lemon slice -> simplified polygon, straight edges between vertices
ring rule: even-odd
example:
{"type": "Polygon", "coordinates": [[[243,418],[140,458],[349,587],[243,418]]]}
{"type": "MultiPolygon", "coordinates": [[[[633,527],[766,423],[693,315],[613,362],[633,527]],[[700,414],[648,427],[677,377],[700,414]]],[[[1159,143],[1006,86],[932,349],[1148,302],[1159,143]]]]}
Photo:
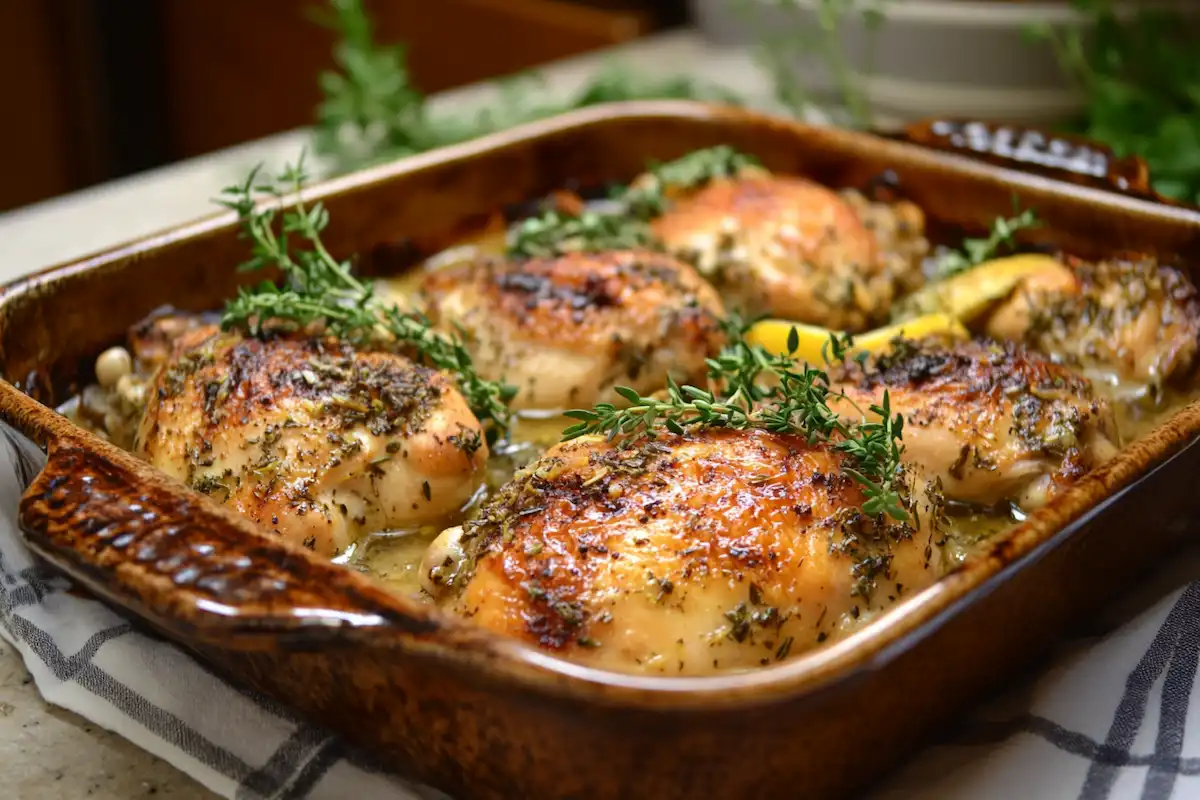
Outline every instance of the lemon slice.
{"type": "Polygon", "coordinates": [[[1067,267],[1055,258],[1041,254],[1023,254],[987,261],[965,272],[927,285],[899,303],[898,308],[902,316],[941,312],[965,322],[973,320],[998,301],[1009,295],[1022,280],[1032,275],[1046,271],[1069,271],[1067,267]]]}
{"type": "MultiPolygon", "coordinates": [[[[769,319],[754,324],[746,335],[747,342],[775,354],[791,354],[796,360],[815,365],[825,364],[829,341],[834,332],[824,328],[785,320],[769,319]],[[793,329],[796,333],[796,349],[790,352],[788,341],[793,329]]],[[[954,339],[966,339],[970,335],[963,325],[950,314],[934,313],[886,326],[854,337],[848,357],[864,352],[875,354],[887,352],[896,338],[920,339],[938,335],[954,339]]]]}

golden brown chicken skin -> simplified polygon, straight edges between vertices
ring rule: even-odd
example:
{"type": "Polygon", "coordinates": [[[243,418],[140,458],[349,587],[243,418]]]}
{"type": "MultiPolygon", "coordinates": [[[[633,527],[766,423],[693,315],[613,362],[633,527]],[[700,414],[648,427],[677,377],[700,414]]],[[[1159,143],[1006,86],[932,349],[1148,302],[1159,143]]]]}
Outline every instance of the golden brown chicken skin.
{"type": "Polygon", "coordinates": [[[671,251],[694,263],[719,286],[730,305],[750,315],[764,314],[842,330],[861,331],[884,319],[901,283],[910,289],[920,277],[919,264],[929,245],[923,236],[923,215],[912,203],[902,203],[885,213],[856,193],[840,194],[810,180],[750,170],[732,179],[718,179],[675,200],[669,209],[653,222],[653,229],[671,251]]]}
{"type": "Polygon", "coordinates": [[[444,330],[464,330],[476,369],[486,378],[506,381],[519,389],[512,406],[519,409],[566,409],[617,400],[614,385],[627,385],[645,394],[665,387],[669,375],[681,382],[699,380],[705,375],[705,360],[720,348],[722,337],[720,321],[724,311],[719,295],[689,266],[665,254],[630,250],[595,253],[571,253],[557,257],[509,261],[489,259],[435,271],[424,281],[421,294],[428,317],[444,330]]]}
{"type": "Polygon", "coordinates": [[[1192,282],[1180,270],[1160,265],[1149,257],[1132,257],[1093,262],[1068,257],[1064,267],[1032,276],[988,319],[986,330],[992,337],[1026,342],[1040,350],[1097,374],[1109,373],[1113,380],[1145,384],[1156,390],[1166,384],[1189,382],[1195,374],[1200,336],[1200,299],[1192,282]]]}
{"type": "Polygon", "coordinates": [[[847,399],[830,397],[830,406],[853,419],[888,392],[892,412],[904,415],[904,460],[928,480],[939,480],[947,498],[987,506],[1013,502],[1028,510],[1042,505],[1061,489],[1114,454],[1119,443],[1114,416],[1107,402],[1096,395],[1089,380],[1021,346],[979,340],[952,344],[931,340],[923,342],[898,342],[894,351],[862,366],[853,363],[830,377],[847,399]]]}
{"type": "MultiPolygon", "coordinates": [[[[452,607],[476,623],[581,662],[627,672],[697,675],[770,665],[852,629],[905,596],[932,583],[939,574],[941,536],[934,533],[940,514],[940,497],[932,492],[911,504],[917,512],[915,526],[862,515],[860,486],[841,471],[848,458],[824,444],[810,445],[803,436],[717,429],[618,445],[596,436],[557,445],[519,474],[462,533],[465,551],[474,555],[474,567],[462,567],[452,607]]],[[[453,578],[454,564],[448,559],[433,563],[434,583],[453,578]]]]}
{"type": "Polygon", "coordinates": [[[395,354],[357,351],[335,341],[246,338],[207,327],[182,335],[156,380],[136,438],[135,451],[158,468],[286,538],[330,557],[367,532],[444,523],[464,506],[481,483],[488,451],[479,423],[448,378],[395,354]]]}
{"type": "Polygon", "coordinates": [[[172,309],[160,309],[131,327],[128,333],[129,349],[139,368],[149,373],[161,366],[174,352],[175,344],[181,337],[201,328],[211,330],[216,321],[213,314],[200,314],[172,309]]]}

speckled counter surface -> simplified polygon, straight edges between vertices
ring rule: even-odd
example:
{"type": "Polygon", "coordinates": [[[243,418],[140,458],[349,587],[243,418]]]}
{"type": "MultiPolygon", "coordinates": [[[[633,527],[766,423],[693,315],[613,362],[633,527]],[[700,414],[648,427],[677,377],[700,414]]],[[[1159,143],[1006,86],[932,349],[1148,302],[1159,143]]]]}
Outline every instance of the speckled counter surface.
{"type": "MultiPolygon", "coordinates": [[[[297,156],[309,138],[304,130],[283,134],[0,215],[0,283],[30,272],[137,238],[215,212],[210,200],[226,185],[241,179],[249,168],[262,161],[274,168],[297,156]]],[[[15,651],[0,640],[0,796],[6,800],[42,800],[46,798],[117,800],[146,797],[203,800],[218,797],[177,769],[85,719],[44,702],[15,651]]],[[[574,91],[611,58],[648,74],[686,74],[724,85],[763,105],[770,102],[766,81],[744,53],[713,48],[695,34],[687,31],[654,37],[615,50],[561,62],[543,69],[546,93],[562,96],[574,91]]],[[[435,112],[463,113],[498,97],[495,86],[481,85],[445,93],[430,101],[435,112]]]]}
{"type": "Polygon", "coordinates": [[[149,797],[177,800],[209,800],[218,797],[184,774],[118,736],[93,725],[77,715],[44,703],[16,651],[0,640],[0,766],[3,795],[10,800],[41,800],[45,798],[95,798],[99,800],[126,800],[149,797]]]}

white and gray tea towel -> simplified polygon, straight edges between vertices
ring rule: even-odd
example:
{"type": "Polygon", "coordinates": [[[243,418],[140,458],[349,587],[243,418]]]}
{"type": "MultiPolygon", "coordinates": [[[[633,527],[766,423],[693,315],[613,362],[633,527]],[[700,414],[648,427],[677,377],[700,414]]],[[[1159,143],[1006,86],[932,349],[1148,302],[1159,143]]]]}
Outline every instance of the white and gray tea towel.
{"type": "MultiPolygon", "coordinates": [[[[221,796],[248,800],[352,797],[361,800],[445,797],[387,773],[326,731],[307,723],[271,699],[232,687],[175,646],[141,632],[101,603],[69,594],[67,583],[35,564],[15,524],[19,496],[45,460],[40,450],[5,426],[0,437],[0,635],[18,650],[44,698],[119,734],[185,772],[221,796]]],[[[928,749],[871,793],[879,798],[967,798],[986,800],[1078,798],[1082,800],[1165,800],[1200,796],[1200,713],[1190,703],[1200,655],[1200,583],[1185,585],[1187,575],[1200,575],[1200,552],[1180,560],[1153,585],[1142,590],[1158,599],[1134,612],[1117,610],[1126,622],[1091,638],[1072,641],[1049,671],[1021,680],[1021,687],[978,711],[944,742],[928,749]]]]}

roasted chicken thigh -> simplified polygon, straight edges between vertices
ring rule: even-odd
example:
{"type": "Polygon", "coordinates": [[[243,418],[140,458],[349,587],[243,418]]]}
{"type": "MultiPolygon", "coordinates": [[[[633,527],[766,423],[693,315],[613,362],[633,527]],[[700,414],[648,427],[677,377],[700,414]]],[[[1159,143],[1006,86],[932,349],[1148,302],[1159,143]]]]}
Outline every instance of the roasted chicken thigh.
{"type": "Polygon", "coordinates": [[[880,403],[887,391],[892,412],[904,415],[905,460],[927,479],[940,481],[947,498],[987,506],[1014,501],[1027,510],[1044,504],[1056,491],[1113,454],[1119,442],[1114,416],[1108,402],[1097,396],[1088,380],[1020,345],[973,341],[949,344],[935,338],[923,342],[899,341],[891,352],[863,364],[852,363],[831,376],[845,398],[830,397],[831,408],[848,417],[858,418],[863,410],[880,403]]]}
{"type": "Polygon", "coordinates": [[[893,208],[872,204],[857,192],[841,194],[807,179],[748,170],[733,178],[720,178],[676,198],[662,215],[653,221],[653,229],[670,251],[691,261],[719,287],[730,305],[749,315],[764,314],[842,330],[863,330],[884,319],[899,288],[919,279],[920,260],[929,246],[923,236],[924,217],[916,206],[903,202],[893,208]]]}
{"type": "Polygon", "coordinates": [[[848,457],[825,444],[809,444],[805,437],[752,430],[715,429],[617,444],[592,436],[557,445],[525,469],[485,507],[479,518],[448,534],[458,537],[465,562],[447,555],[428,564],[432,589],[458,592],[452,603],[455,610],[482,625],[589,664],[625,671],[697,675],[774,663],[853,628],[906,595],[932,583],[939,576],[941,499],[929,486],[910,495],[911,525],[861,513],[862,488],[843,471],[848,457]]]}
{"type": "Polygon", "coordinates": [[[720,348],[723,306],[718,294],[690,266],[664,254],[647,251],[623,250],[597,253],[575,252],[553,257],[518,260],[485,259],[431,272],[422,285],[422,300],[427,314],[441,329],[463,331],[477,370],[486,378],[506,381],[519,389],[513,404],[518,409],[558,410],[617,400],[613,386],[628,385],[645,394],[665,387],[669,375],[682,382],[703,378],[706,358],[720,348]]]}
{"type": "Polygon", "coordinates": [[[481,483],[488,451],[479,423],[449,378],[396,354],[358,351],[332,340],[245,338],[209,327],[193,330],[180,337],[153,384],[133,449],[156,467],[294,542],[331,557],[368,532],[442,523],[461,510],[481,483]]]}
{"type": "Polygon", "coordinates": [[[1108,372],[1112,380],[1139,383],[1158,389],[1167,383],[1187,382],[1195,374],[1200,336],[1200,297],[1191,281],[1180,271],[1142,256],[1091,262],[1069,257],[1060,269],[1048,269],[1027,279],[988,319],[985,330],[993,337],[1025,342],[1042,351],[1096,374],[1108,372]]]}

